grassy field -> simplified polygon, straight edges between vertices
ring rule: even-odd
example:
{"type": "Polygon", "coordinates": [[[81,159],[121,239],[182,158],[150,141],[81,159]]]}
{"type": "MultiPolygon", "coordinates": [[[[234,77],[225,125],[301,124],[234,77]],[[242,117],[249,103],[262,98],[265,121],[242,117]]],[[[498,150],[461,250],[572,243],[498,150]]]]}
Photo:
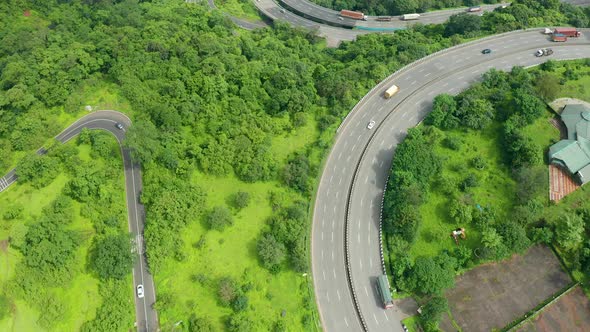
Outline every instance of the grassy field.
{"type": "Polygon", "coordinates": [[[555,74],[562,76],[566,70],[565,65],[569,64],[574,72],[578,75],[578,79],[570,79],[565,82],[558,94],[558,97],[567,97],[576,98],[590,102],[590,89],[588,88],[590,85],[590,67],[585,60],[580,60],[576,61],[570,61],[556,62],[561,66],[555,70],[555,74]]]}
{"type": "MultiPolygon", "coordinates": [[[[99,280],[91,274],[86,272],[88,250],[91,243],[91,237],[82,243],[77,252],[74,278],[66,288],[53,288],[48,290],[65,305],[66,309],[62,319],[51,329],[55,331],[77,331],[83,323],[94,318],[96,310],[103,301],[98,290],[99,280]]],[[[9,221],[2,219],[0,234],[0,243],[7,243],[12,228],[17,227],[21,223],[30,224],[35,222],[42,213],[42,209],[57,197],[70,178],[63,172],[49,185],[41,189],[32,189],[29,184],[16,183],[0,194],[0,206],[22,205],[24,209],[22,218],[9,221]]],[[[11,299],[12,307],[10,316],[0,322],[0,331],[43,331],[44,329],[36,324],[39,314],[39,310],[21,299],[11,299]]],[[[7,250],[0,250],[0,290],[7,286],[21,257],[20,252],[8,246],[7,250]]],[[[94,230],[91,222],[79,214],[81,204],[74,200],[73,205],[75,218],[71,221],[70,228],[86,234],[93,234],[94,230]]],[[[95,166],[99,167],[104,165],[104,160],[91,158],[89,145],[81,145],[78,150],[80,158],[87,161],[92,160],[95,166]]],[[[128,326],[133,327],[133,308],[128,314],[129,319],[128,326]]],[[[125,204],[124,192],[120,192],[120,204],[125,204]]],[[[119,177],[120,187],[123,187],[123,171],[119,177]]],[[[121,218],[122,222],[121,228],[126,230],[125,218],[121,218]]],[[[130,292],[131,296],[131,277],[129,276],[130,292]]],[[[116,144],[114,138],[111,143],[116,144]]]]}
{"type": "MultiPolygon", "coordinates": [[[[464,193],[457,190],[458,195],[468,195],[474,204],[482,207],[491,206],[497,209],[500,218],[510,211],[514,189],[514,182],[508,175],[508,171],[502,163],[502,155],[498,142],[498,125],[488,127],[484,132],[455,130],[455,131],[442,132],[435,149],[436,153],[444,157],[442,176],[451,179],[455,183],[459,184],[468,173],[474,173],[480,184],[464,193]],[[460,148],[455,151],[443,146],[442,142],[445,137],[453,137],[462,140],[460,148]],[[482,170],[478,170],[471,166],[471,160],[476,157],[481,157],[486,161],[487,167],[482,170]]],[[[449,233],[457,227],[463,227],[466,231],[467,238],[459,243],[474,249],[480,245],[480,232],[470,225],[459,225],[450,217],[448,207],[450,202],[453,198],[434,185],[426,201],[421,207],[423,221],[419,227],[417,239],[410,251],[412,257],[423,255],[434,256],[444,249],[452,250],[456,245],[449,233]]]]}
{"type": "MultiPolygon", "coordinates": [[[[202,187],[207,194],[207,208],[222,205],[229,207],[232,195],[239,191],[247,191],[250,195],[250,204],[240,211],[232,209],[234,224],[222,231],[209,230],[202,221],[192,222],[183,234],[184,248],[187,258],[182,262],[169,260],[167,266],[155,275],[158,297],[168,297],[172,299],[172,303],[159,313],[163,330],[194,313],[199,317],[208,317],[214,325],[214,330],[222,330],[227,318],[233,314],[233,309],[220,305],[217,294],[219,279],[230,276],[241,285],[249,284],[250,289],[246,293],[249,299],[249,308],[245,313],[251,319],[255,331],[269,330],[277,320],[283,320],[290,331],[299,331],[308,329],[302,323],[305,317],[310,317],[316,309],[314,299],[310,296],[311,276],[305,276],[286,269],[275,276],[262,267],[258,260],[256,245],[258,237],[267,226],[266,221],[272,212],[268,199],[270,191],[281,191],[287,193],[294,201],[299,195],[288,191],[278,181],[267,182],[245,183],[232,176],[220,178],[195,172],[192,181],[202,187]],[[205,244],[200,248],[194,245],[202,238],[205,244]]],[[[303,150],[317,135],[316,123],[308,120],[307,125],[289,135],[274,138],[272,152],[282,165],[291,152],[303,150]]]]}
{"type": "Polygon", "coordinates": [[[408,329],[409,332],[418,332],[422,330],[420,328],[418,316],[412,316],[402,320],[402,323],[405,324],[408,329]]]}
{"type": "Polygon", "coordinates": [[[222,11],[236,17],[252,21],[257,21],[261,20],[261,19],[255,6],[251,1],[229,0],[214,0],[215,6],[222,11]]]}

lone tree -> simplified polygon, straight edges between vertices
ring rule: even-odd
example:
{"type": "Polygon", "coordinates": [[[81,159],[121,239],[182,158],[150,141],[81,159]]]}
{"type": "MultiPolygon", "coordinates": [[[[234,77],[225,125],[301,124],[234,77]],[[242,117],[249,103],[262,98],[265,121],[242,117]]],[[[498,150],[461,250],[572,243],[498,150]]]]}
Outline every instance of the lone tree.
{"type": "Polygon", "coordinates": [[[227,226],[233,225],[233,218],[230,211],[226,207],[222,206],[217,206],[207,215],[206,220],[207,223],[210,228],[221,231],[227,226]]]}
{"type": "Polygon", "coordinates": [[[431,325],[435,325],[441,319],[441,314],[448,310],[448,302],[446,298],[439,296],[434,296],[423,306],[421,316],[422,320],[427,324],[431,325]]]}
{"type": "Polygon", "coordinates": [[[250,195],[248,192],[240,191],[239,191],[235,194],[234,199],[234,204],[236,208],[241,210],[242,209],[248,206],[250,202],[250,195]]]}
{"type": "Polygon", "coordinates": [[[274,272],[278,272],[280,265],[285,259],[285,246],[280,242],[271,234],[267,233],[262,236],[259,241],[257,245],[258,253],[264,267],[274,272]]]}
{"type": "Polygon", "coordinates": [[[133,256],[130,245],[130,241],[127,235],[123,234],[119,235],[110,235],[97,242],[94,250],[91,255],[91,263],[93,268],[101,279],[110,279],[108,278],[122,279],[126,277],[131,269],[133,264],[133,256]]]}

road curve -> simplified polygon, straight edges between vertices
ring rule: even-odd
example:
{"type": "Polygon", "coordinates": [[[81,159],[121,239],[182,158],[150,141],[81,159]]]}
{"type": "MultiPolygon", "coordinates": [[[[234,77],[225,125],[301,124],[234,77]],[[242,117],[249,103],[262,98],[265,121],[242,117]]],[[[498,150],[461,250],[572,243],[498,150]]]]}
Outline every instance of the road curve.
{"type": "MultiPolygon", "coordinates": [[[[462,13],[466,13],[468,7],[453,9],[449,9],[420,13],[420,18],[416,20],[405,21],[401,19],[401,15],[391,16],[392,20],[388,22],[383,22],[377,21],[377,16],[368,16],[366,21],[340,17],[339,11],[324,7],[307,0],[280,0],[281,4],[288,8],[294,12],[316,22],[324,23],[332,26],[348,28],[363,27],[376,30],[386,30],[403,29],[416,23],[427,24],[437,24],[446,22],[451,15],[462,13]]],[[[508,3],[500,3],[502,4],[485,5],[481,5],[482,11],[468,14],[472,15],[480,15],[484,12],[488,11],[492,11],[498,7],[510,4],[508,3]]]]}
{"type": "MultiPolygon", "coordinates": [[[[225,15],[230,18],[231,21],[238,26],[246,30],[254,30],[254,29],[267,27],[266,23],[262,21],[255,21],[253,22],[238,18],[230,15],[224,12],[221,12],[225,15]]],[[[215,4],[213,0],[207,0],[208,4],[211,9],[218,9],[215,4]]]]}
{"type": "MultiPolygon", "coordinates": [[[[326,38],[329,47],[336,47],[342,40],[353,41],[360,34],[391,31],[417,23],[427,24],[442,23],[455,14],[465,12],[466,8],[440,10],[421,14],[421,19],[414,21],[402,21],[396,15],[391,22],[378,22],[375,17],[369,17],[367,21],[361,21],[344,18],[340,20],[336,11],[318,5],[306,0],[278,0],[286,7],[294,11],[294,13],[284,9],[274,0],[252,0],[259,12],[272,20],[283,20],[294,26],[316,31],[319,36],[326,38]],[[351,27],[359,28],[352,31],[351,27]]],[[[590,6],[590,0],[560,0],[560,1],[580,6],[590,6]]],[[[497,7],[510,3],[490,5],[482,5],[482,11],[492,11],[497,7]]],[[[476,16],[481,13],[471,13],[476,16]]]]}
{"type": "Polygon", "coordinates": [[[481,74],[491,68],[508,70],[515,65],[531,66],[547,60],[533,55],[537,48],[551,46],[554,50],[553,59],[568,59],[590,57],[590,30],[584,29],[582,37],[569,39],[567,43],[553,43],[537,29],[525,31],[518,31],[490,37],[445,50],[422,59],[393,74],[370,91],[354,108],[341,126],[324,168],[316,197],[312,230],[312,267],[316,298],[323,326],[326,331],[358,331],[364,328],[369,331],[401,331],[397,309],[387,311],[383,310],[375,288],[374,278],[382,272],[379,236],[381,207],[384,189],[396,146],[404,138],[408,128],[415,127],[431,110],[433,97],[441,93],[457,94],[479,79],[481,74]],[[394,83],[400,87],[400,92],[388,101],[382,97],[382,92],[394,83]],[[367,129],[367,123],[371,120],[377,121],[373,130],[367,129]],[[481,54],[482,48],[492,48],[492,53],[488,55],[481,54]],[[351,284],[347,279],[347,266],[351,284]],[[357,298],[353,302],[353,290],[357,298]],[[345,250],[348,246],[348,258],[345,250]]]}
{"type": "MultiPolygon", "coordinates": [[[[149,272],[144,252],[143,237],[142,238],[145,220],[144,206],[138,202],[142,188],[140,164],[132,162],[130,149],[123,147],[122,142],[125,138],[125,129],[131,127],[131,121],[125,114],[114,111],[96,111],[85,116],[75,122],[55,137],[58,141],[65,143],[80,133],[83,128],[104,130],[114,135],[120,146],[123,159],[125,179],[126,200],[128,212],[128,220],[129,230],[134,240],[134,252],[139,253],[133,268],[134,292],[137,285],[143,284],[145,296],[141,300],[134,295],[135,301],[137,330],[142,332],[159,331],[157,313],[153,308],[156,299],[153,278],[149,272]],[[121,123],[125,128],[121,131],[115,127],[115,123],[121,123]]],[[[18,179],[13,168],[6,176],[0,178],[0,193],[18,179]]],[[[46,150],[42,148],[37,151],[38,154],[45,154],[46,150]]]]}

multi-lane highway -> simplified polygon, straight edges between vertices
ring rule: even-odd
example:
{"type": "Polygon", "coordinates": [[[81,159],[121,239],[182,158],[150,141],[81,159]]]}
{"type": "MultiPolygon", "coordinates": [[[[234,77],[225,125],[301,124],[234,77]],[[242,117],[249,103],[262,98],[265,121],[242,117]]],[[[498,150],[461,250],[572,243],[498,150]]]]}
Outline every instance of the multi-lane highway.
{"type": "Polygon", "coordinates": [[[273,0],[255,0],[254,3],[261,13],[272,20],[281,20],[287,22],[293,26],[308,29],[316,32],[318,36],[325,37],[329,46],[336,46],[340,41],[345,40],[350,41],[355,40],[357,35],[369,33],[369,31],[354,30],[335,27],[315,22],[299,16],[281,7],[273,0]]]}
{"type": "MultiPolygon", "coordinates": [[[[280,6],[276,0],[252,0],[261,13],[272,20],[283,20],[296,27],[300,27],[316,31],[319,36],[325,37],[329,46],[335,47],[343,40],[348,41],[355,40],[358,35],[374,32],[379,32],[406,27],[416,23],[429,24],[445,22],[451,16],[458,13],[466,12],[466,8],[444,10],[422,13],[419,20],[407,21],[400,20],[399,16],[393,18],[392,22],[382,22],[376,21],[376,17],[369,17],[367,21],[361,21],[344,18],[340,19],[337,11],[317,5],[306,0],[280,0],[283,5],[293,11],[293,13],[280,6]],[[361,28],[361,30],[351,30],[350,27],[361,28]]],[[[560,0],[564,2],[580,6],[590,6],[590,0],[560,0]]],[[[499,6],[508,5],[509,3],[492,5],[482,5],[482,11],[490,11],[499,6]]],[[[480,15],[482,12],[477,12],[472,15],[480,15]]]]}
{"type": "MultiPolygon", "coordinates": [[[[381,29],[386,30],[405,28],[416,23],[427,24],[433,24],[444,23],[452,15],[466,12],[467,8],[451,9],[421,13],[419,20],[414,20],[406,21],[402,20],[400,15],[392,16],[392,21],[377,21],[377,16],[368,16],[366,21],[340,17],[339,12],[328,8],[323,7],[307,0],[280,0],[284,6],[301,15],[314,21],[340,27],[346,27],[350,28],[357,27],[364,27],[377,30],[381,29]]],[[[480,15],[484,12],[488,11],[492,11],[498,7],[508,5],[508,3],[485,5],[480,6],[482,10],[479,12],[468,13],[472,15],[480,15]]]]}
{"type": "Polygon", "coordinates": [[[328,331],[357,331],[365,329],[371,331],[401,331],[397,309],[386,311],[382,308],[375,286],[374,278],[383,272],[381,267],[379,233],[380,212],[384,188],[395,148],[404,137],[407,129],[419,123],[431,109],[433,97],[441,93],[457,94],[478,79],[482,73],[491,68],[507,70],[516,65],[530,66],[546,61],[546,57],[538,58],[533,55],[537,48],[551,46],[555,52],[551,59],[568,59],[590,57],[590,30],[583,30],[583,37],[569,39],[567,43],[554,44],[537,29],[498,35],[448,49],[420,60],[395,73],[370,91],[355,107],[340,128],[333,147],[326,161],[315,201],[312,235],[312,266],[316,297],[324,329],[328,331]],[[400,86],[400,92],[390,99],[384,99],[382,93],[393,84],[400,86]],[[366,126],[371,119],[377,122],[371,131],[366,126]],[[483,48],[492,48],[492,54],[481,54],[483,48]]]}
{"type": "MultiPolygon", "coordinates": [[[[145,219],[144,207],[139,202],[139,197],[142,187],[140,165],[132,162],[130,150],[121,144],[125,137],[125,130],[131,126],[131,121],[126,115],[115,111],[98,111],[89,114],[80,119],[56,136],[57,140],[64,143],[78,135],[83,128],[104,130],[113,134],[119,143],[123,159],[124,169],[129,232],[134,236],[134,250],[138,255],[133,270],[134,287],[133,291],[135,302],[137,331],[158,331],[158,321],[157,314],[153,307],[156,299],[153,279],[148,269],[144,252],[143,237],[142,239],[145,219]],[[144,297],[140,299],[135,293],[136,286],[141,284],[144,288],[144,297]],[[124,125],[122,130],[115,128],[117,123],[124,125]]],[[[0,193],[18,179],[13,168],[7,175],[0,179],[0,193]]],[[[42,148],[37,151],[38,154],[45,154],[45,150],[42,148]]]]}

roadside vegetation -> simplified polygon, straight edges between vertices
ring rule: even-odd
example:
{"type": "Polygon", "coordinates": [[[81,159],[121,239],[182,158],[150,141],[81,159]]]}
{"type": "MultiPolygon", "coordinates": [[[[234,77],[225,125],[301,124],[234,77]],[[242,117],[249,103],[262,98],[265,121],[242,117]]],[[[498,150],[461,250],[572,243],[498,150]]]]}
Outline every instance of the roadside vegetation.
{"type": "Polygon", "coordinates": [[[238,18],[245,19],[251,21],[259,21],[260,17],[258,11],[256,7],[252,1],[238,0],[214,0],[215,6],[221,10],[221,11],[238,18]]]}
{"type": "MultiPolygon", "coordinates": [[[[452,16],[450,29],[459,29],[468,31],[474,35],[507,31],[523,28],[537,26],[541,24],[554,24],[564,21],[571,25],[578,27],[587,27],[589,10],[577,7],[567,3],[563,3],[558,0],[539,1],[535,0],[515,0],[506,8],[500,8],[490,13],[486,13],[482,16],[464,13],[452,16]]],[[[499,0],[395,0],[376,2],[353,0],[310,0],[319,5],[337,10],[345,9],[360,11],[367,15],[398,15],[410,13],[422,13],[428,11],[463,7],[467,8],[484,4],[491,4],[504,3],[499,0]]]]}
{"type": "MultiPolygon", "coordinates": [[[[133,119],[126,144],[135,149],[134,157],[142,163],[144,187],[141,198],[146,207],[145,241],[149,266],[155,277],[159,317],[162,329],[169,329],[180,320],[186,330],[313,330],[319,328],[309,273],[309,243],[310,205],[324,158],[339,122],[368,90],[397,69],[421,57],[480,34],[441,26],[419,27],[391,35],[361,35],[357,42],[345,42],[337,49],[326,49],[321,38],[278,22],[273,27],[252,32],[239,31],[225,16],[203,4],[187,4],[180,0],[161,3],[129,1],[75,1],[65,4],[60,1],[12,1],[0,3],[0,155],[0,169],[8,170],[17,164],[24,183],[2,194],[2,199],[13,200],[17,189],[27,187],[31,196],[52,188],[53,196],[38,209],[48,206],[59,197],[66,197],[87,221],[88,237],[78,237],[73,224],[40,223],[57,216],[50,208],[27,217],[29,203],[9,204],[8,219],[28,218],[50,228],[69,244],[55,272],[64,282],[54,285],[53,299],[66,304],[71,277],[59,273],[79,258],[78,251],[86,249],[84,271],[100,281],[99,293],[114,300],[108,304],[96,302],[95,316],[69,313],[85,330],[127,330],[133,315],[133,295],[122,272],[128,260],[115,261],[110,249],[123,251],[122,236],[113,230],[126,220],[122,184],[105,189],[102,179],[122,177],[119,155],[113,157],[103,136],[85,133],[79,139],[101,157],[110,159],[95,173],[70,161],[64,147],[55,147],[48,157],[33,157],[32,152],[48,142],[88,104],[127,112],[133,119]],[[116,268],[104,268],[109,263],[124,264],[116,268]]],[[[434,265],[450,270],[444,261],[423,260],[424,270],[434,265]]],[[[44,302],[36,302],[21,311],[33,313],[44,302]]],[[[40,251],[24,249],[21,255],[35,255],[40,251]]],[[[75,325],[46,328],[72,330],[75,325]]],[[[511,29],[520,25],[504,25],[503,29],[511,29]]],[[[567,21],[562,15],[555,20],[567,21]]]]}
{"type": "Polygon", "coordinates": [[[556,205],[548,201],[548,175],[545,155],[550,145],[559,140],[559,132],[549,121],[556,116],[544,103],[559,97],[587,96],[589,88],[584,85],[590,72],[590,63],[586,61],[549,62],[531,70],[516,67],[509,73],[492,70],[483,75],[483,80],[455,97],[443,94],[436,97],[432,111],[421,126],[411,129],[396,151],[384,203],[383,218],[389,270],[393,283],[398,290],[416,295],[417,300],[424,305],[420,320],[425,330],[435,330],[440,314],[448,310],[445,299],[438,296],[454,285],[454,276],[484,262],[502,260],[516,253],[523,253],[533,242],[553,245],[567,263],[577,281],[585,281],[590,271],[589,222],[587,189],[583,187],[556,205]],[[457,245],[450,232],[460,228],[465,230],[466,240],[458,236],[457,245]]]}
{"type": "Polygon", "coordinates": [[[121,157],[116,140],[104,132],[84,132],[79,140],[63,145],[56,142],[45,156],[26,155],[18,165],[19,182],[0,197],[0,204],[3,208],[1,218],[1,296],[0,329],[25,331],[44,330],[65,331],[63,330],[106,331],[127,329],[133,326],[134,312],[131,302],[133,290],[130,272],[132,261],[130,240],[128,236],[121,157]]]}

